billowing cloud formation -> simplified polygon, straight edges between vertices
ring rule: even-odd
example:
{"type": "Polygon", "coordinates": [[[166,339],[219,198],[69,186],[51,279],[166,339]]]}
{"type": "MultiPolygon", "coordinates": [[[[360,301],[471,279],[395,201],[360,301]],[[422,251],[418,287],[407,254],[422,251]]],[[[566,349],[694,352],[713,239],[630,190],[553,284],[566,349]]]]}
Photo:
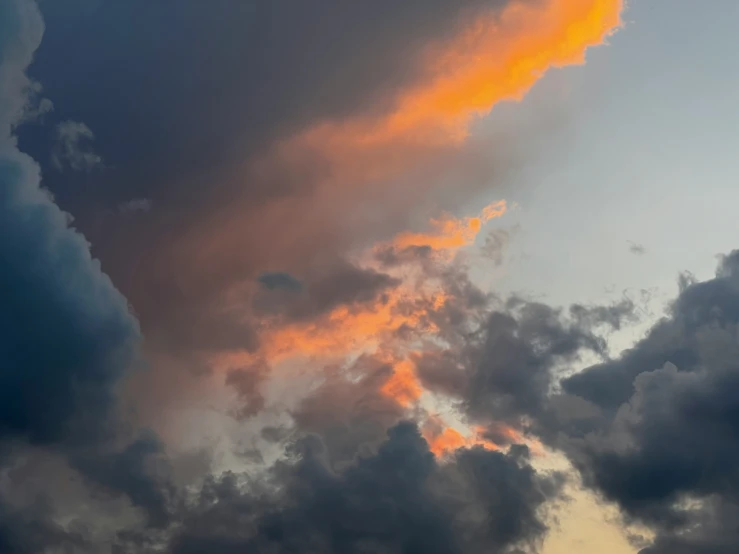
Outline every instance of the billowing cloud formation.
{"type": "MultiPolygon", "coordinates": [[[[438,213],[430,191],[454,181],[456,188],[478,186],[483,179],[473,173],[502,172],[511,164],[502,148],[471,161],[460,145],[473,120],[503,100],[521,98],[548,68],[582,62],[587,48],[601,43],[620,23],[620,0],[548,0],[544,2],[494,0],[377,2],[363,8],[333,1],[309,8],[295,0],[265,3],[251,1],[215,7],[188,0],[175,15],[158,6],[87,4],[80,0],[67,10],[50,1],[41,4],[50,27],[32,70],[56,101],[58,117],[83,122],[95,131],[96,147],[111,167],[82,198],[66,175],[51,175],[47,185],[74,212],[109,272],[136,309],[150,344],[172,356],[198,355],[203,351],[237,348],[254,339],[254,329],[233,305],[235,295],[266,271],[284,271],[301,276],[318,259],[334,257],[405,230],[416,210],[438,213]],[[108,217],[100,211],[133,198],[144,198],[157,209],[133,218],[108,217]]],[[[45,159],[44,140],[31,136],[25,142],[45,159]]]]}
{"type": "Polygon", "coordinates": [[[87,241],[70,226],[71,216],[62,212],[40,185],[39,169],[32,159],[18,151],[13,131],[15,124],[23,119],[32,85],[24,73],[43,34],[43,23],[34,3],[20,0],[0,4],[0,18],[3,28],[0,50],[0,88],[3,99],[0,124],[0,291],[0,466],[4,474],[0,491],[0,550],[5,553],[58,551],[59,547],[75,549],[84,545],[83,533],[57,522],[56,501],[46,495],[64,480],[63,473],[69,471],[94,486],[108,486],[116,495],[127,494],[134,505],[152,505],[147,490],[160,486],[146,478],[150,454],[161,452],[157,443],[142,452],[140,439],[121,452],[117,444],[128,435],[119,427],[117,389],[126,371],[135,364],[140,331],[126,301],[91,256],[87,241]],[[21,493],[34,479],[10,478],[37,458],[59,459],[58,472],[44,472],[45,482],[37,496],[21,493]],[[105,463],[113,464],[109,472],[103,468],[105,463]]]}
{"type": "MultiPolygon", "coordinates": [[[[608,489],[597,477],[598,453],[562,416],[570,397],[557,391],[560,369],[585,353],[606,354],[601,329],[617,328],[631,313],[631,306],[555,308],[518,299],[503,302],[472,283],[468,254],[485,226],[506,215],[507,203],[496,199],[470,218],[457,215],[471,188],[459,185],[457,202],[445,207],[438,192],[449,179],[488,166],[466,150],[474,122],[502,101],[520,99],[549,68],[582,63],[587,49],[600,44],[620,25],[620,0],[489,0],[350,3],[249,2],[213,5],[187,0],[175,10],[156,4],[104,3],[40,3],[51,32],[30,70],[54,99],[59,119],[29,130],[16,130],[38,89],[25,74],[43,32],[38,11],[31,0],[14,0],[2,18],[0,137],[0,258],[3,262],[0,326],[0,446],[9,453],[0,466],[0,549],[9,552],[238,552],[517,553],[536,551],[548,529],[547,508],[561,496],[563,475],[535,470],[528,448],[543,455],[545,445],[564,449],[594,488],[608,489]],[[100,159],[78,148],[92,130],[109,169],[89,196],[75,196],[69,171],[52,173],[49,186],[62,204],[74,209],[116,284],[126,293],[143,325],[148,372],[124,378],[138,355],[138,322],[63,211],[40,186],[40,168],[17,148],[20,143],[75,169],[87,169],[100,159]],[[176,418],[191,436],[213,421],[239,431],[196,443],[196,455],[172,429],[176,418]],[[54,146],[39,137],[52,124],[54,146]]],[[[594,405],[597,396],[567,380],[567,394],[594,405]]],[[[606,432],[618,417],[604,410],[588,427],[606,432]]],[[[633,517],[664,524],[621,502],[633,517]]],[[[666,528],[659,540],[676,540],[675,527],[666,528]]]]}
{"type": "Polygon", "coordinates": [[[40,185],[39,169],[32,160],[18,151],[12,133],[12,125],[22,117],[25,94],[29,84],[24,72],[41,37],[43,25],[34,4],[26,2],[12,2],[3,6],[3,25],[12,27],[3,46],[0,80],[4,94],[13,95],[2,106],[14,106],[14,111],[3,110],[4,119],[0,123],[0,258],[4,261],[1,282],[0,348],[3,369],[0,373],[0,434],[26,437],[35,442],[60,441],[75,425],[82,425],[76,432],[91,433],[105,423],[106,415],[114,404],[113,387],[133,360],[134,347],[138,337],[138,326],[128,309],[128,304],[92,259],[85,239],[69,227],[70,218],[57,207],[40,185]]]}
{"type": "Polygon", "coordinates": [[[628,515],[655,526],[658,531],[657,541],[644,552],[729,552],[739,547],[739,536],[733,523],[738,501],[735,469],[737,462],[737,386],[739,382],[739,369],[736,362],[739,351],[739,252],[734,252],[722,260],[715,279],[700,283],[686,281],[668,316],[653,327],[646,337],[616,360],[590,368],[564,381],[564,390],[591,403],[590,418],[581,416],[580,426],[592,432],[573,435],[566,445],[587,483],[618,503],[628,515]]]}
{"type": "Polygon", "coordinates": [[[205,552],[268,551],[279,553],[306,552],[423,552],[434,553],[519,552],[538,543],[546,529],[539,510],[543,503],[557,495],[561,484],[559,476],[538,475],[528,465],[525,447],[512,450],[509,455],[477,449],[461,451],[455,455],[455,462],[439,467],[419,432],[412,424],[402,423],[390,429],[387,439],[373,456],[361,459],[343,471],[336,472],[325,462],[320,441],[314,438],[305,439],[296,445],[296,461],[278,465],[271,476],[272,483],[262,483],[255,488],[248,481],[231,474],[207,484],[174,540],[172,552],[178,554],[205,552]]]}

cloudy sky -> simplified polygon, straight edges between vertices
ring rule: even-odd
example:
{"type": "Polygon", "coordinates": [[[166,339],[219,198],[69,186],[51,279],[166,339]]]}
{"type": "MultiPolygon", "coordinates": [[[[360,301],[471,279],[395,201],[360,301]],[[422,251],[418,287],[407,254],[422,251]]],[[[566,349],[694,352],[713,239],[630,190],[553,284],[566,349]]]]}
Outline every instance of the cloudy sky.
{"type": "Polygon", "coordinates": [[[0,0],[0,554],[592,554],[727,554],[739,549],[739,257],[736,219],[739,69],[739,4],[730,0],[374,0],[229,0],[161,2],[93,0],[0,0]]]}

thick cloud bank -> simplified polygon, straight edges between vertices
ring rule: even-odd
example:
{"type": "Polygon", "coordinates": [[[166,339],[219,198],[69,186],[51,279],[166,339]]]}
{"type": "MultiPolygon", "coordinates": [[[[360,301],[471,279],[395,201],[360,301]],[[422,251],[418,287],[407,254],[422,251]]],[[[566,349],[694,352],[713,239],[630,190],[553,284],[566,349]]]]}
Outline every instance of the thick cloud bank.
{"type": "Polygon", "coordinates": [[[739,549],[739,536],[735,523],[739,490],[736,469],[739,453],[739,364],[739,251],[724,257],[714,279],[704,282],[683,281],[681,291],[666,317],[657,323],[642,340],[615,360],[592,367],[564,381],[563,390],[590,403],[592,420],[584,417],[579,428],[590,431],[566,438],[563,443],[587,483],[621,506],[627,515],[655,527],[659,533],[655,545],[645,549],[646,553],[678,552],[723,553],[739,549]]]}
{"type": "Polygon", "coordinates": [[[44,443],[62,440],[69,433],[93,433],[103,424],[113,404],[113,387],[132,363],[138,334],[138,323],[130,313],[126,301],[92,258],[86,240],[70,227],[70,217],[57,207],[48,193],[40,188],[39,168],[31,159],[17,150],[12,128],[23,116],[31,83],[25,75],[25,69],[41,39],[43,24],[33,3],[12,1],[2,4],[3,40],[0,63],[0,84],[3,91],[3,118],[0,123],[0,255],[3,263],[0,278],[0,349],[3,369],[0,373],[0,435],[13,435],[44,443]]]}
{"type": "MultiPolygon", "coordinates": [[[[608,0],[341,2],[182,2],[176,11],[162,3],[75,1],[0,0],[0,554],[104,553],[515,554],[537,552],[554,524],[553,509],[565,502],[565,474],[540,469],[548,452],[564,454],[586,487],[619,509],[625,525],[640,524],[655,536],[634,538],[643,554],[729,554],[739,550],[739,251],[723,257],[714,278],[701,283],[684,276],[670,310],[633,347],[610,359],[608,335],[634,320],[634,303],[559,308],[519,298],[499,299],[474,285],[465,255],[484,227],[509,209],[501,200],[466,218],[431,208],[423,200],[451,159],[464,161],[469,121],[503,99],[521,96],[547,68],[575,63],[618,26],[622,3],[608,0]],[[506,83],[521,75],[494,56],[499,51],[536,69],[516,86],[485,97],[490,82],[506,83]],[[79,208],[92,246],[60,205],[79,208]],[[43,13],[54,27],[42,47],[43,13]]],[[[489,249],[503,249],[500,231],[489,249]]]]}

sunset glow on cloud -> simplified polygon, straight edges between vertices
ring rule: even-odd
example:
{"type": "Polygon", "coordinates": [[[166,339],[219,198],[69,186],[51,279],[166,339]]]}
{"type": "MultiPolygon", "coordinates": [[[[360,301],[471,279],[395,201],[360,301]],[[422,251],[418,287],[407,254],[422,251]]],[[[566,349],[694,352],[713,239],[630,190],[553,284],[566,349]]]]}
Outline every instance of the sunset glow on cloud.
{"type": "MultiPolygon", "coordinates": [[[[312,206],[290,199],[270,205],[262,217],[270,222],[289,221],[296,234],[279,224],[275,234],[287,233],[284,242],[302,241],[341,211],[352,211],[354,200],[397,181],[421,194],[427,185],[413,174],[445,149],[462,149],[474,122],[500,102],[520,100],[549,69],[584,63],[588,48],[603,44],[621,25],[622,2],[613,0],[548,0],[540,2],[512,2],[500,9],[464,15],[450,38],[427,44],[414,59],[419,76],[399,89],[389,101],[387,107],[373,113],[321,120],[279,141],[251,165],[246,179],[281,180],[283,174],[299,173],[306,159],[321,159],[319,177],[314,184],[316,203],[312,206]]],[[[385,273],[398,281],[372,298],[346,305],[342,304],[309,318],[293,320],[278,314],[262,317],[256,325],[260,346],[255,352],[234,351],[218,355],[213,367],[236,368],[262,360],[270,367],[302,360],[319,377],[324,367],[346,364],[357,356],[372,356],[391,369],[378,384],[378,392],[397,403],[402,410],[427,412],[423,398],[427,392],[417,374],[415,362],[427,349],[434,352],[448,341],[437,322],[460,301],[438,275],[455,267],[457,252],[472,246],[486,224],[505,215],[508,205],[501,199],[482,208],[478,214],[459,218],[439,210],[422,229],[401,230],[388,240],[381,240],[350,255],[360,267],[385,273]],[[384,253],[399,257],[392,267],[384,267],[377,260],[384,253]],[[426,248],[432,252],[431,262],[418,254],[426,248]],[[427,263],[433,263],[437,275],[428,275],[427,263]]],[[[236,204],[232,216],[215,223],[215,231],[197,239],[202,242],[203,263],[218,263],[232,252],[242,235],[251,233],[236,204]]],[[[475,445],[499,448],[470,427],[464,434],[438,419],[439,429],[428,437],[433,452],[441,456],[459,448],[475,445]]],[[[507,431],[524,440],[512,427],[507,431]]]]}
{"type": "Polygon", "coordinates": [[[421,81],[400,92],[390,112],[378,118],[358,118],[354,121],[322,124],[306,133],[305,140],[314,144],[329,143],[332,150],[380,148],[388,143],[429,144],[456,142],[466,139],[473,118],[484,115],[501,101],[520,100],[549,69],[584,63],[587,49],[601,44],[620,27],[623,0],[546,0],[532,3],[521,1],[513,2],[502,11],[478,16],[464,26],[458,36],[447,42],[430,46],[422,58],[423,74],[421,81]]]}
{"type": "Polygon", "coordinates": [[[0,0],[0,554],[418,554],[726,554],[739,551],[738,406],[739,253],[735,247],[736,163],[734,60],[738,7],[724,1],[719,10],[679,0],[582,0],[269,0],[152,2],[0,0]]]}

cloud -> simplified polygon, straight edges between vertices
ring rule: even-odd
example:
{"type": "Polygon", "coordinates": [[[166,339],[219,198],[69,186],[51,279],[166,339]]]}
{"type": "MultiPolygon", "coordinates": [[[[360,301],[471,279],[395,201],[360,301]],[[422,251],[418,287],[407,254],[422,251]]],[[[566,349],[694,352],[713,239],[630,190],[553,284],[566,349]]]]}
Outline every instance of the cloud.
{"type": "Polygon", "coordinates": [[[64,121],[56,126],[55,133],[56,143],[52,151],[52,163],[57,170],[62,171],[66,166],[75,171],[84,171],[88,172],[97,167],[102,166],[103,162],[102,158],[93,152],[88,143],[93,141],[95,137],[91,129],[83,123],[74,121],[64,121]]]}
{"type": "Polygon", "coordinates": [[[153,204],[151,200],[144,198],[140,198],[136,199],[133,199],[123,202],[117,206],[120,213],[126,214],[145,213],[151,211],[153,204]]]}
{"type": "MultiPolygon", "coordinates": [[[[4,34],[0,59],[0,88],[3,98],[0,123],[0,253],[4,266],[0,280],[0,354],[0,444],[2,469],[32,465],[34,456],[52,459],[60,456],[75,478],[112,487],[116,495],[127,494],[134,504],[150,504],[143,469],[156,449],[139,441],[121,449],[115,443],[126,443],[127,432],[120,420],[118,389],[125,375],[138,362],[139,326],[125,299],[93,259],[86,239],[71,227],[71,217],[61,210],[41,185],[39,168],[32,159],[18,150],[13,128],[23,115],[29,82],[24,73],[44,30],[41,18],[33,2],[19,0],[1,4],[0,19],[13,32],[4,34]],[[23,455],[30,450],[33,454],[29,463],[23,455]]],[[[12,500],[25,485],[24,480],[8,479],[0,490],[0,511],[3,515],[0,539],[2,552],[45,552],[60,548],[85,548],[86,531],[59,522],[53,498],[47,501],[44,490],[37,503],[23,497],[24,506],[16,506],[12,500]]],[[[44,483],[52,490],[57,474],[44,474],[44,483]]],[[[73,516],[75,508],[64,516],[73,516]]]]}
{"type": "Polygon", "coordinates": [[[0,552],[12,554],[32,554],[40,552],[46,552],[52,549],[66,549],[70,551],[89,551],[90,543],[84,529],[74,530],[68,530],[58,524],[54,521],[49,509],[40,499],[32,509],[10,511],[3,507],[0,510],[0,552]]]}
{"type": "Polygon", "coordinates": [[[646,249],[643,245],[636,243],[630,242],[629,251],[634,254],[639,255],[643,255],[646,253],[646,249]]]}
{"type": "Polygon", "coordinates": [[[658,532],[654,544],[644,549],[644,553],[679,552],[727,552],[739,546],[739,538],[732,523],[739,501],[734,469],[738,461],[736,389],[739,384],[739,373],[736,362],[739,351],[739,252],[734,252],[724,258],[714,279],[703,282],[683,282],[682,290],[672,305],[668,316],[657,323],[642,340],[615,360],[594,366],[563,381],[563,390],[590,404],[590,409],[580,413],[578,425],[564,426],[568,436],[561,445],[574,461],[586,483],[620,506],[628,517],[652,526],[658,532]]]}
{"type": "Polygon", "coordinates": [[[511,229],[499,229],[491,230],[485,237],[484,243],[481,248],[481,255],[486,259],[491,261],[496,267],[502,265],[505,258],[511,242],[520,229],[519,226],[515,226],[511,229]]]}
{"type": "Polygon", "coordinates": [[[418,249],[425,248],[435,251],[443,250],[453,252],[458,249],[472,244],[480,231],[483,225],[493,219],[501,217],[505,214],[507,207],[505,201],[499,201],[485,207],[477,217],[468,217],[460,220],[444,214],[441,218],[430,221],[434,231],[429,234],[405,232],[398,235],[394,238],[390,247],[399,250],[404,250],[410,248],[418,249]]]}
{"type": "MultiPolygon", "coordinates": [[[[86,240],[69,226],[70,218],[57,207],[40,185],[39,169],[32,160],[17,150],[10,128],[21,112],[4,112],[5,119],[0,122],[0,178],[3,182],[0,198],[0,257],[3,261],[0,326],[0,348],[5,368],[0,374],[0,435],[15,435],[37,442],[55,442],[76,430],[78,439],[102,427],[114,404],[114,386],[132,363],[139,334],[138,324],[129,311],[127,302],[92,258],[86,240]]],[[[6,44],[0,74],[3,90],[11,90],[14,83],[25,83],[24,70],[41,36],[40,31],[35,31],[35,42],[26,42],[27,37],[6,44]]],[[[43,28],[39,15],[31,2],[12,2],[7,16],[23,30],[43,28]]],[[[12,102],[16,110],[23,110],[23,100],[12,102]]],[[[16,86],[16,93],[22,96],[26,88],[16,86]]]]}
{"type": "Polygon", "coordinates": [[[276,314],[289,320],[308,320],[342,307],[355,307],[376,302],[381,295],[396,287],[400,282],[389,275],[368,267],[360,267],[345,260],[323,260],[299,280],[288,273],[280,272],[268,272],[259,276],[258,281],[268,291],[255,294],[254,307],[257,314],[276,314]]]}
{"type": "Polygon", "coordinates": [[[113,169],[89,200],[69,193],[70,171],[53,175],[49,188],[70,205],[148,213],[137,218],[94,218],[82,208],[78,226],[87,230],[104,267],[130,299],[146,333],[144,346],[130,305],[90,255],[90,246],[40,184],[40,167],[17,150],[14,132],[37,88],[25,74],[44,27],[33,2],[17,0],[13,17],[0,19],[17,37],[0,69],[0,138],[0,259],[4,261],[0,347],[8,370],[0,373],[0,435],[20,473],[36,476],[46,489],[46,504],[30,505],[23,478],[8,479],[0,507],[12,525],[0,527],[0,546],[16,552],[68,549],[130,552],[270,551],[281,552],[534,552],[547,532],[547,506],[561,497],[562,475],[535,472],[528,457],[551,407],[558,368],[587,352],[606,352],[597,329],[619,327],[630,307],[575,307],[568,312],[521,300],[501,302],[472,283],[465,255],[485,226],[505,214],[506,202],[497,201],[466,218],[433,195],[446,179],[480,170],[466,149],[474,121],[501,102],[520,99],[549,68],[582,63],[587,49],[600,44],[620,25],[621,1],[378,1],[365,6],[333,0],[311,8],[298,1],[212,5],[187,0],[175,11],[157,5],[90,5],[86,11],[44,3],[51,33],[31,68],[63,113],[52,155],[60,166],[86,171],[102,162],[84,143],[94,138],[113,169]],[[174,471],[186,445],[166,432],[192,417],[187,435],[197,435],[213,421],[263,448],[229,473],[210,468],[238,455],[237,445],[207,443],[206,459],[180,484],[174,471]],[[458,418],[459,431],[433,403],[448,403],[458,418]],[[130,374],[142,354],[153,372],[130,374]],[[36,465],[37,458],[59,460],[53,472],[36,465]],[[160,436],[137,426],[142,420],[163,430],[160,436]],[[180,405],[197,395],[202,404],[180,405]]]}
{"type": "Polygon", "coordinates": [[[461,140],[474,120],[502,101],[521,98],[548,68],[584,62],[584,51],[603,42],[620,23],[620,0],[517,2],[490,0],[392,2],[384,0],[362,8],[332,0],[309,10],[295,0],[214,8],[188,0],[177,16],[154,6],[100,6],[62,10],[50,2],[42,6],[50,28],[32,69],[65,115],[88,124],[111,169],[100,175],[101,185],[81,196],[63,175],[53,175],[46,185],[73,208],[79,224],[96,247],[108,272],[136,309],[150,344],[170,356],[255,345],[250,319],[232,308],[235,297],[264,272],[276,270],[302,276],[318,258],[347,256],[351,250],[392,237],[422,210],[432,216],[440,214],[432,192],[451,182],[477,186],[510,167],[510,147],[505,141],[470,155],[461,140]],[[156,217],[100,218],[90,206],[117,205],[131,198],[145,198],[158,207],[156,217]],[[120,29],[135,19],[141,32],[137,39],[120,29]],[[73,63],[62,72],[59,61],[73,59],[73,63]]]}
{"type": "Polygon", "coordinates": [[[409,423],[401,423],[391,429],[376,454],[358,460],[341,471],[335,471],[326,463],[321,442],[315,438],[307,438],[296,444],[296,458],[275,468],[270,485],[254,490],[239,476],[231,474],[207,484],[193,512],[184,520],[182,529],[174,538],[172,551],[179,554],[206,551],[268,550],[281,553],[302,552],[307,549],[319,552],[423,552],[436,553],[487,552],[519,552],[538,543],[546,529],[540,510],[543,503],[556,497],[560,487],[559,477],[538,474],[527,464],[525,449],[516,450],[508,455],[480,450],[458,452],[448,465],[438,465],[416,427],[409,423]]]}

